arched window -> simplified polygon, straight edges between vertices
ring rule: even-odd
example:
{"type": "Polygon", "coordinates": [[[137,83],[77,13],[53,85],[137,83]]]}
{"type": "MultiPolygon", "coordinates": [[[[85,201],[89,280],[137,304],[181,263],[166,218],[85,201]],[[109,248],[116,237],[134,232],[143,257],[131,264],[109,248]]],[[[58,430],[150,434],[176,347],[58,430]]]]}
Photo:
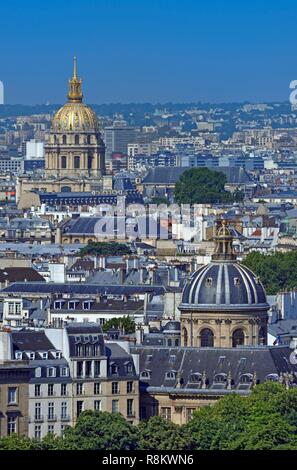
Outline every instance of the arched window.
{"type": "Polygon", "coordinates": [[[80,167],[80,156],[74,156],[74,167],[75,169],[79,169],[80,167]]]}
{"type": "Polygon", "coordinates": [[[267,342],[267,336],[265,327],[262,326],[259,330],[259,344],[265,345],[267,342]]]}
{"type": "Polygon", "coordinates": [[[75,145],[79,145],[79,135],[75,135],[75,145]]]}
{"type": "Polygon", "coordinates": [[[240,383],[243,384],[247,384],[252,383],[253,379],[253,375],[249,373],[245,373],[247,374],[242,374],[240,377],[240,383]]]}
{"type": "Polygon", "coordinates": [[[242,329],[237,329],[233,332],[232,337],[232,347],[236,347],[239,346],[244,345],[245,340],[244,335],[244,333],[242,329]]]}
{"type": "Polygon", "coordinates": [[[212,330],[208,329],[210,328],[205,328],[200,332],[201,342],[201,347],[213,347],[214,345],[214,336],[212,330]]]}
{"type": "Polygon", "coordinates": [[[188,345],[188,335],[186,327],[185,329],[184,327],[182,332],[183,338],[183,344],[186,348],[188,345]]]}
{"type": "Polygon", "coordinates": [[[268,381],[278,382],[279,380],[279,375],[275,373],[270,373],[272,374],[268,374],[265,379],[268,381]]]}
{"type": "Polygon", "coordinates": [[[227,381],[227,375],[224,373],[219,373],[214,376],[214,380],[213,382],[217,384],[220,383],[220,384],[228,382],[227,381]]]}
{"type": "Polygon", "coordinates": [[[61,167],[62,169],[66,169],[67,167],[67,161],[66,156],[62,156],[61,159],[61,167]]]}
{"type": "Polygon", "coordinates": [[[199,373],[192,373],[191,375],[190,373],[189,379],[189,383],[200,383],[202,380],[202,375],[199,373]]]}
{"type": "Polygon", "coordinates": [[[66,135],[63,135],[62,138],[62,144],[65,145],[67,144],[67,139],[66,135]]]}

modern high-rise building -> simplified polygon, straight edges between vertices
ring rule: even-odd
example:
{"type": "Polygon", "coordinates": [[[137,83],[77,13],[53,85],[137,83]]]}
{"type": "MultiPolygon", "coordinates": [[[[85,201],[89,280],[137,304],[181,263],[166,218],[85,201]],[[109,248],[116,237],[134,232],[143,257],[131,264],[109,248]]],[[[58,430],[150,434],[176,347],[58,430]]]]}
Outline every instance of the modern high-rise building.
{"type": "Polygon", "coordinates": [[[135,142],[136,131],[134,127],[129,127],[125,121],[115,121],[112,127],[105,128],[104,133],[104,138],[106,149],[106,161],[111,160],[112,154],[115,153],[119,153],[128,154],[128,144],[135,142]]]}
{"type": "Polygon", "coordinates": [[[44,158],[44,146],[43,142],[39,142],[34,139],[30,139],[32,140],[26,142],[26,146],[25,159],[28,160],[43,160],[44,158]]]}

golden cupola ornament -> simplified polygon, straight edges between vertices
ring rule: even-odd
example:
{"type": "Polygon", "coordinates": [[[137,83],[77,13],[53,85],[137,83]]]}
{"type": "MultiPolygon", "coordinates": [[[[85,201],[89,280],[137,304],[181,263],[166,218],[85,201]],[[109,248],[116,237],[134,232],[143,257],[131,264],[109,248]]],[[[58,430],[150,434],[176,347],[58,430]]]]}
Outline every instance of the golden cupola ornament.
{"type": "Polygon", "coordinates": [[[97,117],[94,111],[83,103],[82,80],[77,78],[77,61],[75,56],[74,58],[74,65],[73,76],[69,81],[68,102],[61,108],[57,112],[54,116],[52,123],[52,131],[57,132],[97,132],[99,126],[97,117]]]}

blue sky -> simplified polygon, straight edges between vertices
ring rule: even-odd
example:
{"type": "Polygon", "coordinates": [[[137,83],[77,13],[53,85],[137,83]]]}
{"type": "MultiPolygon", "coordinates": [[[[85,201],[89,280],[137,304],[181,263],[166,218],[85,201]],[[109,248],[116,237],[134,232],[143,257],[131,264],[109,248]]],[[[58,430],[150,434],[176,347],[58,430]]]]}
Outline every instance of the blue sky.
{"type": "Polygon", "coordinates": [[[77,54],[79,75],[84,79],[84,94],[88,103],[133,102],[173,102],[207,101],[214,102],[287,100],[289,96],[289,82],[297,77],[297,2],[292,0],[273,1],[193,0],[77,0],[28,1],[12,0],[1,5],[0,50],[0,78],[5,84],[5,103],[35,104],[48,102],[55,103],[64,102],[67,89],[67,81],[71,73],[73,55],[77,54]]]}

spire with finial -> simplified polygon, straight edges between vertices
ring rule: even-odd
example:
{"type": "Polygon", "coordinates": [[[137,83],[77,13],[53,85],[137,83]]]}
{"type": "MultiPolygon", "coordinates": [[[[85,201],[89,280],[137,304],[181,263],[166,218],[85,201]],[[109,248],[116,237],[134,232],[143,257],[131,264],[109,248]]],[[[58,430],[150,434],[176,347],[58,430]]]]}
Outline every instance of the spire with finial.
{"type": "Polygon", "coordinates": [[[83,97],[82,88],[82,80],[77,78],[77,60],[76,56],[74,56],[73,75],[72,79],[69,80],[69,87],[68,98],[69,102],[82,102],[83,97]]]}
{"type": "Polygon", "coordinates": [[[233,251],[233,245],[232,247],[233,238],[232,234],[230,230],[227,225],[227,221],[223,219],[218,225],[216,237],[215,235],[214,239],[216,243],[215,251],[212,257],[212,261],[232,261],[236,260],[236,256],[233,251]]]}

